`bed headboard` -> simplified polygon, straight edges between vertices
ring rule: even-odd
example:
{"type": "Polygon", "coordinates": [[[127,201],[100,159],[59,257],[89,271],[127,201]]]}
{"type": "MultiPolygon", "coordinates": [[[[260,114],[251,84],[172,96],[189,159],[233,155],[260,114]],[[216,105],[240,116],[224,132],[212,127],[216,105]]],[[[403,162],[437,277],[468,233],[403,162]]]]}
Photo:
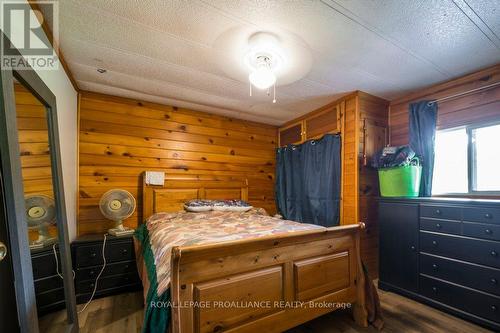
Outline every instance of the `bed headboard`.
{"type": "Polygon", "coordinates": [[[156,212],[174,212],[182,210],[184,202],[193,199],[235,199],[248,200],[248,180],[222,181],[213,180],[207,181],[194,178],[176,179],[170,180],[166,177],[165,182],[163,186],[146,184],[144,173],[143,176],[143,214],[142,219],[143,221],[156,212]]]}

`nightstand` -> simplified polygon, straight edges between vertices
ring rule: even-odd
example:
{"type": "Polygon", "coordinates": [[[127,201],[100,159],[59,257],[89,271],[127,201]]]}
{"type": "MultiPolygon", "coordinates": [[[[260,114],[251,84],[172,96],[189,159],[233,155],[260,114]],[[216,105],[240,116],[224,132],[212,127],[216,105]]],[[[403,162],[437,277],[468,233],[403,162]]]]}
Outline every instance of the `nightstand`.
{"type": "MultiPolygon", "coordinates": [[[[95,297],[96,298],[124,292],[140,290],[142,285],[138,276],[132,236],[124,237],[116,237],[108,235],[105,248],[106,267],[99,279],[97,286],[95,297]]],[[[87,235],[77,238],[71,245],[72,258],[75,275],[75,287],[76,299],[78,304],[87,302],[90,298],[96,282],[96,278],[102,268],[103,262],[102,257],[103,235],[87,235]]]]}
{"type": "MultiPolygon", "coordinates": [[[[48,312],[61,309],[65,307],[65,299],[63,281],[57,274],[56,263],[52,247],[44,248],[45,249],[33,250],[31,253],[33,274],[36,300],[37,310],[39,315],[42,315],[48,312]]],[[[56,252],[60,263],[59,252],[56,246],[56,252]]]]}

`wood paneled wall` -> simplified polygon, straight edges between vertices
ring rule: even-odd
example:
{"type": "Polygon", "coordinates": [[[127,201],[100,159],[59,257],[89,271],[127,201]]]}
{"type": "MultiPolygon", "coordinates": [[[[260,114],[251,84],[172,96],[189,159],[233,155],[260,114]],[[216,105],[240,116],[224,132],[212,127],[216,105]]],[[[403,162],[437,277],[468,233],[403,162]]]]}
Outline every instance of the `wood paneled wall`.
{"type": "Polygon", "coordinates": [[[219,180],[239,180],[248,179],[249,187],[249,202],[255,206],[263,207],[271,214],[275,213],[274,190],[275,164],[275,155],[277,128],[273,126],[227,118],[215,115],[157,104],[98,94],[83,92],[80,97],[79,176],[79,207],[78,234],[98,233],[104,232],[112,226],[112,222],[105,220],[99,211],[98,202],[103,193],[110,189],[121,188],[130,191],[136,198],[139,205],[134,215],[124,223],[131,227],[136,227],[141,219],[142,182],[141,173],[147,170],[160,170],[165,172],[167,179],[219,180]]]}
{"type": "MultiPolygon", "coordinates": [[[[464,92],[500,81],[500,64],[444,83],[439,84],[417,91],[397,100],[392,101],[390,105],[390,139],[391,145],[402,145],[408,143],[408,111],[409,103],[421,100],[431,100],[450,96],[464,92]]],[[[500,86],[465,95],[461,97],[447,100],[438,103],[438,129],[450,128],[476,122],[480,122],[500,120],[500,86]]]]}
{"type": "MultiPolygon", "coordinates": [[[[52,182],[50,154],[50,148],[48,140],[48,130],[47,113],[46,109],[35,96],[20,84],[15,84],[14,87],[17,119],[18,133],[24,191],[25,195],[42,194],[54,198],[52,182]]],[[[30,230],[30,239],[37,239],[38,233],[30,230]]],[[[56,235],[56,227],[52,226],[48,228],[51,234],[56,235]]]]}
{"type": "Polygon", "coordinates": [[[342,195],[341,202],[342,208],[341,221],[341,225],[354,224],[359,222],[358,215],[358,171],[357,147],[359,144],[359,131],[357,124],[359,120],[359,115],[357,111],[357,95],[349,95],[339,101],[343,119],[341,128],[342,144],[342,195]]]}
{"type": "Polygon", "coordinates": [[[371,277],[375,278],[378,276],[379,248],[378,204],[377,199],[379,195],[378,171],[370,167],[371,160],[375,152],[383,148],[388,141],[387,135],[388,129],[388,108],[389,102],[374,96],[359,91],[358,96],[358,103],[359,117],[358,122],[359,132],[358,136],[359,140],[357,155],[358,167],[359,183],[357,187],[358,191],[358,207],[359,221],[363,221],[366,225],[366,231],[362,234],[361,241],[361,256],[369,271],[371,277]]]}

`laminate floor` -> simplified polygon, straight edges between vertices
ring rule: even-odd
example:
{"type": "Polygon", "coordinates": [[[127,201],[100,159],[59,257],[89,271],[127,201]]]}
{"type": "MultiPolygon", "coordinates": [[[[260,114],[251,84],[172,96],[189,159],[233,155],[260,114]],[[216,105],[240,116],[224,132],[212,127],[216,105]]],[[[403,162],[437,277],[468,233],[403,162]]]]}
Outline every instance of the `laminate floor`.
{"type": "MultiPolygon", "coordinates": [[[[434,333],[438,332],[455,333],[484,333],[490,331],[437,310],[392,293],[379,291],[385,322],[383,333],[434,333]]],[[[143,315],[142,292],[134,292],[94,300],[83,313],[79,314],[80,333],[135,333],[140,331],[143,315]]],[[[349,311],[336,311],[299,326],[285,333],[372,333],[378,332],[374,327],[362,328],[354,324],[349,311]]],[[[40,318],[40,332],[62,332],[62,324],[65,317],[63,311],[46,315],[40,318]]]]}

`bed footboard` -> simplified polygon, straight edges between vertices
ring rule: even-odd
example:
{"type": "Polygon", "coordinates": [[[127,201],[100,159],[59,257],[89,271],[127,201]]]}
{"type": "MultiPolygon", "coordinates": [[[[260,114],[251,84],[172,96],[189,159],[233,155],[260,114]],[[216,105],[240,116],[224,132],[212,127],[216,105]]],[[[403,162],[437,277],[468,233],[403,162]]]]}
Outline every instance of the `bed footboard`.
{"type": "Polygon", "coordinates": [[[270,237],[199,246],[174,247],[172,251],[172,271],[171,286],[173,306],[172,311],[172,328],[175,333],[243,332],[280,332],[342,307],[353,307],[354,318],[361,326],[367,326],[367,317],[364,305],[364,277],[360,260],[360,232],[363,224],[330,228],[326,230],[301,232],[270,237]]]}

